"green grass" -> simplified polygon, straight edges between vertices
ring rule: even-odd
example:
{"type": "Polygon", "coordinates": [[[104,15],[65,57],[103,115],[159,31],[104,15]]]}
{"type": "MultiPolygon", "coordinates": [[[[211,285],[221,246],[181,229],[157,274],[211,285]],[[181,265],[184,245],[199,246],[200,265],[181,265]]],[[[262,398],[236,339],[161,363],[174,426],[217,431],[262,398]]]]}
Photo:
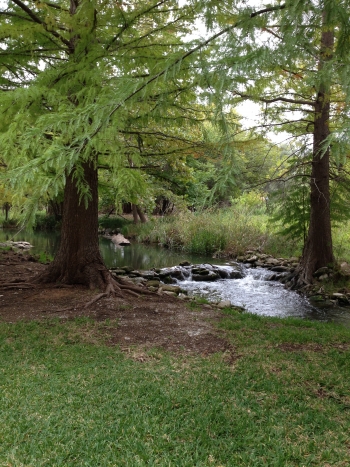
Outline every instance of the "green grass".
{"type": "Polygon", "coordinates": [[[117,348],[104,346],[110,327],[118,326],[115,322],[97,323],[82,319],[71,322],[50,321],[43,323],[0,323],[0,467],[110,466],[253,467],[348,466],[350,462],[349,438],[350,420],[350,357],[349,353],[350,330],[332,325],[296,320],[268,319],[229,310],[220,326],[234,346],[233,360],[226,354],[208,357],[177,357],[155,350],[138,360],[138,349],[125,356],[117,348]]]}

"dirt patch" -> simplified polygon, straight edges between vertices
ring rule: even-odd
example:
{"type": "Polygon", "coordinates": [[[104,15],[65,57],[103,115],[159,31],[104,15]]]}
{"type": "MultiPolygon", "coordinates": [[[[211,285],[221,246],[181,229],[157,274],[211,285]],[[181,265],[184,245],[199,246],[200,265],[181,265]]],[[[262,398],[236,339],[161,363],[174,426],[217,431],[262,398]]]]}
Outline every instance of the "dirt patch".
{"type": "Polygon", "coordinates": [[[156,347],[177,353],[196,353],[204,356],[223,351],[230,361],[235,359],[234,350],[222,334],[212,323],[222,318],[221,312],[207,306],[191,310],[187,304],[177,298],[166,295],[148,295],[137,297],[131,296],[125,293],[123,298],[105,297],[85,309],[81,307],[93,298],[97,293],[78,286],[68,288],[46,287],[28,288],[29,281],[37,274],[43,271],[46,266],[39,263],[30,255],[3,250],[0,254],[0,319],[9,322],[15,322],[21,320],[43,320],[55,317],[64,320],[85,316],[98,321],[117,320],[118,326],[109,328],[108,345],[119,345],[122,350],[129,350],[133,345],[145,349],[156,347]],[[17,281],[16,285],[11,285],[12,281],[17,281]]]}

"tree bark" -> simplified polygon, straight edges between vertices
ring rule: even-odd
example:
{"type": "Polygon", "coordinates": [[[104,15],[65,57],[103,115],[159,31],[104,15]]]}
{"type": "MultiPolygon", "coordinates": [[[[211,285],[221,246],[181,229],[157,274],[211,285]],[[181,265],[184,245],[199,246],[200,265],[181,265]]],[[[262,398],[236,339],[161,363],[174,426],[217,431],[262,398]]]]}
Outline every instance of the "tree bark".
{"type": "Polygon", "coordinates": [[[133,220],[134,224],[138,224],[139,220],[138,217],[137,206],[134,204],[132,204],[132,208],[133,220]]]}
{"type": "MultiPolygon", "coordinates": [[[[303,253],[300,265],[301,272],[300,277],[303,283],[312,283],[313,273],[318,269],[325,266],[329,266],[334,263],[332,239],[330,211],[329,162],[330,152],[328,147],[326,151],[322,150],[322,145],[330,133],[329,127],[330,111],[330,89],[329,85],[324,83],[320,85],[315,104],[315,112],[313,138],[313,153],[311,179],[310,202],[310,221],[308,234],[306,242],[304,246],[303,253]]],[[[331,59],[334,43],[334,32],[324,29],[321,38],[321,57],[319,69],[323,68],[325,62],[331,59]]],[[[323,14],[323,24],[325,27],[325,14],[323,14]]]]}
{"type": "Polygon", "coordinates": [[[111,279],[110,274],[104,263],[99,249],[98,232],[98,183],[97,170],[94,160],[82,163],[85,181],[89,187],[91,197],[86,207],[84,200],[80,200],[80,196],[74,177],[74,170],[67,176],[64,196],[60,246],[54,260],[43,275],[38,278],[38,282],[60,282],[66,284],[82,284],[87,286],[91,289],[100,288],[106,288],[109,284],[111,279]]]}
{"type": "Polygon", "coordinates": [[[136,207],[137,213],[140,219],[141,223],[147,223],[147,218],[145,214],[139,206],[137,205],[136,207]]]}

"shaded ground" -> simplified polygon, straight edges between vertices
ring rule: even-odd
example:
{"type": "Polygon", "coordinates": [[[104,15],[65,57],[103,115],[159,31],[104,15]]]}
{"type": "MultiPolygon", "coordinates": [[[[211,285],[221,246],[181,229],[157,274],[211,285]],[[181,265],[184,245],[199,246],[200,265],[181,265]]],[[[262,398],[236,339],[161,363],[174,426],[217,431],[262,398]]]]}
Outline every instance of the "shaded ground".
{"type": "Polygon", "coordinates": [[[32,288],[28,283],[36,274],[44,270],[46,266],[37,262],[30,254],[23,254],[10,251],[0,251],[0,319],[9,322],[21,320],[42,320],[56,317],[63,320],[86,316],[98,321],[117,320],[117,327],[110,327],[108,343],[119,346],[125,351],[136,345],[146,349],[153,347],[163,348],[178,353],[195,353],[206,355],[218,352],[226,352],[228,359],[234,359],[234,350],[221,334],[212,324],[212,320],[219,320],[223,314],[207,305],[191,309],[189,305],[177,298],[166,295],[148,295],[136,297],[124,293],[124,298],[103,298],[84,309],[84,304],[88,303],[97,293],[80,286],[65,288],[40,286],[32,288]]]}

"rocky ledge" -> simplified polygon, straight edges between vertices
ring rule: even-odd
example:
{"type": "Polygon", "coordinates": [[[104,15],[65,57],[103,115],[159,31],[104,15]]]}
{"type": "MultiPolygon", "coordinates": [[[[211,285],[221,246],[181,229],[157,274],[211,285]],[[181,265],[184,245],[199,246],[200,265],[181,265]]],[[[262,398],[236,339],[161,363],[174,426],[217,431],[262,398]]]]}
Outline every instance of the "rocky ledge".
{"type": "MultiPolygon", "coordinates": [[[[126,266],[119,268],[114,268],[110,269],[111,274],[117,278],[121,277],[125,280],[129,281],[136,285],[143,287],[147,287],[149,290],[159,294],[163,294],[177,297],[183,300],[190,300],[194,301],[199,300],[194,297],[189,297],[186,290],[182,289],[179,283],[184,280],[205,281],[214,281],[222,279],[239,279],[244,277],[244,273],[239,265],[225,266],[217,266],[209,264],[203,264],[193,265],[186,261],[174,267],[144,271],[134,270],[133,268],[126,266]]],[[[232,306],[229,301],[220,301],[201,305],[207,307],[227,308],[232,306]]],[[[235,309],[243,310],[243,308],[234,306],[235,309]]]]}

